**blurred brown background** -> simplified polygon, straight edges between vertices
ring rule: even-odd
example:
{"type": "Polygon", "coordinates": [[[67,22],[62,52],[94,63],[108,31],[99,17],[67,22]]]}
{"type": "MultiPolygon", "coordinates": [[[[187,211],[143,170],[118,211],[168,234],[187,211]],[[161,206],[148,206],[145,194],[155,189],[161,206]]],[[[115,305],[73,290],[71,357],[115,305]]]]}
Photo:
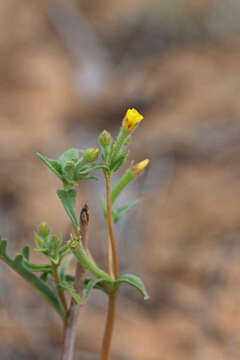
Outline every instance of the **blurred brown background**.
{"type": "MultiPolygon", "coordinates": [[[[112,350],[112,360],[232,360],[240,358],[240,214],[239,210],[240,182],[239,154],[240,150],[240,4],[238,0],[157,0],[77,0],[0,0],[0,234],[9,239],[9,251],[12,256],[26,244],[34,248],[32,232],[41,221],[46,220],[56,233],[62,232],[66,238],[70,230],[69,223],[54,191],[62,185],[34,155],[39,151],[51,157],[57,157],[69,147],[84,148],[95,145],[98,134],[104,127],[116,135],[125,111],[128,107],[135,107],[144,114],[145,120],[134,135],[130,158],[139,161],[147,157],[151,157],[151,165],[122,199],[144,196],[145,200],[117,226],[122,272],[132,272],[142,277],[152,298],[146,304],[137,292],[126,286],[122,288],[112,350]]],[[[0,360],[58,359],[61,340],[61,323],[48,304],[4,264],[0,262],[0,360]]],[[[107,299],[96,291],[80,314],[76,358],[84,360],[97,359],[101,343],[107,299]]],[[[87,200],[91,213],[90,247],[103,267],[106,262],[106,233],[99,199],[104,190],[103,181],[81,184],[82,206],[87,200]]],[[[40,259],[32,252],[32,259],[40,259]]]]}

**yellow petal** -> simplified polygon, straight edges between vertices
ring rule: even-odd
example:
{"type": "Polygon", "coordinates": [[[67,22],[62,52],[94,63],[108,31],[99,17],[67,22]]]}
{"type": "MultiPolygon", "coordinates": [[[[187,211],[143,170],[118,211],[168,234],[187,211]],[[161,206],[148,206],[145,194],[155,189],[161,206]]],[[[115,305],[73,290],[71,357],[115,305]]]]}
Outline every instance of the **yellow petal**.
{"type": "Polygon", "coordinates": [[[122,123],[124,129],[131,132],[135,130],[138,125],[143,119],[143,117],[136,109],[132,108],[133,109],[128,109],[122,123]]]}
{"type": "Polygon", "coordinates": [[[132,173],[135,175],[137,175],[141,173],[145,168],[148,164],[149,163],[149,159],[146,159],[140,162],[132,168],[132,173]]]}

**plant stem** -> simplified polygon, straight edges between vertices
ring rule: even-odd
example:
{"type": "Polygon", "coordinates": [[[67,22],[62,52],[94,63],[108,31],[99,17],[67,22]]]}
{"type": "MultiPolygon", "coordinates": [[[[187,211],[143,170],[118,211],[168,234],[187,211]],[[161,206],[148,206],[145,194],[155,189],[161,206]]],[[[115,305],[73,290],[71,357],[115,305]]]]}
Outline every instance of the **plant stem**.
{"type": "Polygon", "coordinates": [[[107,217],[108,227],[109,237],[111,245],[112,252],[113,266],[115,279],[119,279],[119,270],[116,245],[114,234],[113,226],[112,211],[111,192],[111,188],[110,177],[106,174],[105,173],[106,184],[106,188],[107,206],[107,217]]]}
{"type": "Polygon", "coordinates": [[[108,258],[107,256],[108,260],[108,272],[111,277],[114,278],[113,268],[112,263],[112,250],[110,238],[108,236],[108,258]]]}
{"type": "MultiPolygon", "coordinates": [[[[77,331],[77,324],[79,312],[79,305],[72,297],[70,306],[64,326],[64,335],[63,348],[61,360],[72,360],[74,355],[74,348],[77,331]]],[[[74,230],[77,237],[80,237],[84,248],[87,249],[87,242],[88,238],[87,237],[89,217],[88,212],[88,208],[86,204],[82,209],[80,215],[80,233],[74,226],[74,230]]],[[[76,266],[76,270],[75,281],[74,285],[75,289],[80,296],[83,297],[84,287],[84,278],[85,268],[78,262],[76,266]]]]}
{"type": "MultiPolygon", "coordinates": [[[[115,279],[119,279],[119,271],[117,255],[116,244],[114,235],[112,213],[111,188],[110,177],[105,173],[106,185],[107,211],[108,233],[109,231],[108,244],[108,266],[110,274],[112,277],[111,271],[112,273],[112,264],[113,262],[114,275],[115,279]]],[[[108,295],[109,299],[107,316],[104,334],[102,346],[101,356],[101,360],[109,360],[111,342],[112,338],[116,311],[118,292],[118,288],[115,288],[114,292],[113,292],[108,295]]]]}
{"type": "Polygon", "coordinates": [[[118,290],[115,291],[115,292],[109,295],[109,299],[107,316],[103,341],[102,346],[101,356],[101,360],[109,360],[111,342],[113,333],[113,330],[115,318],[117,303],[118,290]]]}
{"type": "MultiPolygon", "coordinates": [[[[57,286],[57,291],[60,299],[66,312],[67,312],[68,309],[66,299],[64,294],[64,290],[61,288],[57,286]]],[[[55,280],[56,285],[59,285],[60,282],[58,272],[57,265],[53,262],[51,262],[52,270],[53,268],[53,273],[55,280]]]]}

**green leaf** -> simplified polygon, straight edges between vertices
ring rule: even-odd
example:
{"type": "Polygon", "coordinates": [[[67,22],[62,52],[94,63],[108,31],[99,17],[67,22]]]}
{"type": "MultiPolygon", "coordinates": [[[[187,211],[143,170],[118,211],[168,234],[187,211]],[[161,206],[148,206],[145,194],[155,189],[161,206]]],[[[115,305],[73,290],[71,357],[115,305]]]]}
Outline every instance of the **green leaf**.
{"type": "Polygon", "coordinates": [[[66,290],[74,299],[77,303],[81,305],[87,301],[90,295],[93,288],[98,289],[100,289],[104,291],[100,284],[101,283],[105,281],[106,280],[102,278],[94,279],[89,278],[84,280],[84,286],[86,290],[85,295],[83,300],[76,291],[73,284],[74,278],[73,276],[68,276],[68,280],[70,281],[61,281],[59,285],[59,286],[66,290]]]}
{"type": "Polygon", "coordinates": [[[130,202],[118,208],[113,210],[113,213],[114,223],[116,223],[127,213],[132,209],[132,207],[136,206],[142,199],[141,198],[130,202]]]}
{"type": "Polygon", "coordinates": [[[44,240],[39,236],[37,232],[34,232],[35,244],[36,242],[37,249],[41,249],[43,245],[44,240]]]}
{"type": "Polygon", "coordinates": [[[65,178],[70,180],[71,181],[72,181],[74,177],[75,167],[75,163],[72,161],[67,161],[66,164],[63,169],[64,175],[65,178]]]}
{"type": "Polygon", "coordinates": [[[141,279],[138,277],[132,274],[124,274],[120,276],[118,280],[115,280],[115,284],[127,283],[132,286],[138,289],[141,294],[143,295],[145,301],[149,299],[149,296],[143,283],[141,279]]]}
{"type": "Polygon", "coordinates": [[[99,278],[95,279],[89,279],[89,280],[85,286],[86,290],[85,296],[84,298],[86,302],[87,300],[88,299],[93,288],[96,288],[96,285],[100,283],[105,281],[106,280],[102,278],[99,278]]]}
{"type": "Polygon", "coordinates": [[[37,248],[35,249],[34,250],[34,251],[39,252],[46,254],[50,251],[46,248],[37,248]]]}
{"type": "Polygon", "coordinates": [[[47,272],[43,272],[40,277],[41,280],[45,282],[47,281],[48,277],[49,274],[51,274],[47,272]]]}
{"type": "Polygon", "coordinates": [[[75,161],[75,163],[78,159],[80,150],[78,149],[72,148],[66,151],[60,156],[58,160],[62,167],[63,169],[67,163],[67,162],[71,161],[75,161]]]}
{"type": "Polygon", "coordinates": [[[68,245],[67,245],[63,246],[63,247],[59,249],[58,253],[60,260],[70,251],[70,249],[68,245]]]}
{"type": "Polygon", "coordinates": [[[89,166],[83,170],[79,172],[81,173],[78,174],[84,175],[89,173],[90,172],[101,168],[104,169],[108,170],[109,168],[108,166],[102,163],[97,163],[99,164],[94,164],[89,166]]]}
{"type": "Polygon", "coordinates": [[[70,244],[70,248],[72,252],[75,256],[79,263],[87,270],[88,270],[99,279],[105,279],[109,286],[113,285],[114,281],[110,276],[110,275],[101,269],[94,263],[92,261],[88,256],[86,252],[83,247],[81,240],[79,240],[74,237],[70,244]]]}
{"type": "Polygon", "coordinates": [[[94,176],[88,176],[80,174],[76,175],[75,176],[75,181],[91,180],[98,180],[98,178],[94,176]]]}
{"type": "Polygon", "coordinates": [[[36,289],[47,299],[63,319],[66,315],[65,311],[57,294],[48,284],[33,273],[25,266],[24,262],[26,262],[26,250],[24,251],[25,255],[24,256],[20,254],[13,259],[8,256],[6,252],[7,245],[7,241],[0,238],[0,259],[4,261],[8,265],[16,272],[20,275],[36,289]]]}
{"type": "Polygon", "coordinates": [[[58,161],[57,161],[53,159],[48,158],[39,153],[37,153],[37,155],[51,171],[52,171],[62,180],[63,178],[62,173],[61,166],[58,161]]]}
{"type": "Polygon", "coordinates": [[[75,276],[74,275],[66,274],[65,277],[65,281],[73,285],[75,280],[75,276]]]}
{"type": "Polygon", "coordinates": [[[125,162],[129,152],[126,152],[118,156],[116,160],[111,165],[111,170],[115,172],[121,167],[123,166],[125,162]]]}
{"type": "MultiPolygon", "coordinates": [[[[109,294],[106,290],[101,284],[103,283],[101,282],[102,283],[98,282],[92,287],[95,289],[101,290],[102,291],[106,294],[109,294]]],[[[90,278],[85,278],[84,281],[84,286],[86,289],[88,285],[91,280],[94,280],[90,278]]]]}
{"type": "Polygon", "coordinates": [[[60,282],[58,286],[62,288],[68,292],[79,305],[83,305],[83,301],[73,286],[67,282],[60,282]]]}
{"type": "Polygon", "coordinates": [[[65,210],[73,223],[76,227],[79,227],[79,223],[78,222],[76,212],[76,198],[77,194],[75,190],[67,190],[69,191],[61,190],[57,190],[57,194],[61,201],[65,210]]]}
{"type": "Polygon", "coordinates": [[[32,272],[52,272],[52,268],[51,265],[46,264],[44,265],[39,265],[27,262],[26,260],[23,260],[23,264],[32,272]]]}
{"type": "Polygon", "coordinates": [[[22,253],[24,260],[28,261],[29,259],[30,254],[30,250],[28,246],[25,246],[22,251],[22,253]]]}

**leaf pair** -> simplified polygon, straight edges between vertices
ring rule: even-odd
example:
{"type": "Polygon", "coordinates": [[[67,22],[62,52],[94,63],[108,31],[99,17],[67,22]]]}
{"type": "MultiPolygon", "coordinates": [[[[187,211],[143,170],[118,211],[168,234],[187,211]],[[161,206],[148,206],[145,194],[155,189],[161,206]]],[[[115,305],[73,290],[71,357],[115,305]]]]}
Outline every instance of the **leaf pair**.
{"type": "MultiPolygon", "coordinates": [[[[143,283],[141,279],[134,275],[130,274],[126,274],[122,275],[116,280],[110,277],[107,273],[100,269],[97,265],[93,264],[91,260],[87,255],[83,248],[81,240],[74,240],[74,245],[70,244],[71,251],[76,258],[79,263],[93,275],[96,277],[95,282],[91,282],[89,286],[89,290],[88,295],[89,297],[90,292],[94,286],[101,284],[104,282],[106,283],[109,293],[110,293],[123,283],[127,283],[132,286],[138,289],[144,297],[144,299],[148,299],[148,295],[143,283]]],[[[75,289],[70,284],[72,293],[75,289]]]]}
{"type": "MultiPolygon", "coordinates": [[[[84,284],[85,288],[86,289],[84,298],[81,298],[75,289],[72,283],[65,281],[66,282],[62,282],[58,285],[61,287],[69,293],[74,299],[78,304],[83,305],[86,303],[93,289],[98,289],[106,293],[106,289],[102,286],[102,284],[107,281],[103,278],[98,278],[94,279],[86,279],[84,284]]],[[[143,295],[144,299],[144,300],[148,300],[149,296],[143,283],[141,279],[138,277],[132,274],[124,274],[120,276],[118,280],[114,281],[114,288],[124,283],[126,283],[134,287],[143,295]]]]}

